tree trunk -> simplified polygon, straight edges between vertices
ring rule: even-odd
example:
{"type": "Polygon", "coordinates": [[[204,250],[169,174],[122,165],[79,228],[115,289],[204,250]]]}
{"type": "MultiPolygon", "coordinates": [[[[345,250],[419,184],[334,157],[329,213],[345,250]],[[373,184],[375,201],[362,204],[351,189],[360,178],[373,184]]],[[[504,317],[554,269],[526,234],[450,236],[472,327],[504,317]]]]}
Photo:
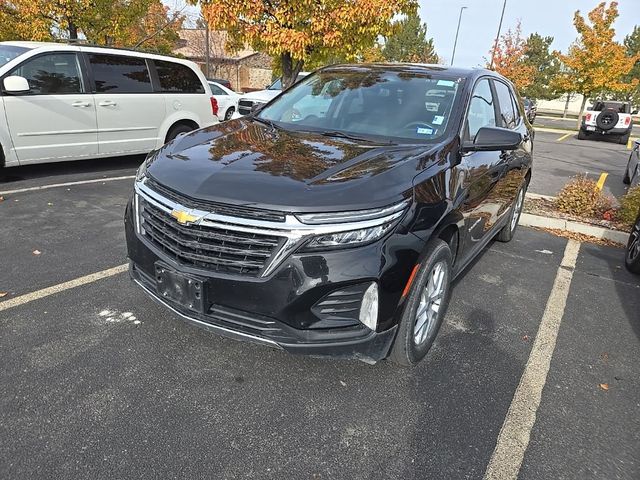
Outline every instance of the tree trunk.
{"type": "Polygon", "coordinates": [[[69,40],[77,40],[78,38],[78,28],[77,26],[71,18],[68,18],[68,22],[69,40]]]}
{"type": "Polygon", "coordinates": [[[571,93],[567,93],[567,98],[566,100],[562,118],[565,119],[567,116],[568,109],[572,94],[571,93]]]}
{"type": "Polygon", "coordinates": [[[583,93],[583,97],[580,110],[577,121],[577,128],[580,129],[582,120],[582,116],[584,111],[587,100],[587,95],[583,93]]]}
{"type": "Polygon", "coordinates": [[[285,52],[281,54],[282,77],[282,81],[283,89],[290,87],[296,80],[298,75],[302,69],[304,62],[303,60],[294,60],[289,52],[285,52]]]}

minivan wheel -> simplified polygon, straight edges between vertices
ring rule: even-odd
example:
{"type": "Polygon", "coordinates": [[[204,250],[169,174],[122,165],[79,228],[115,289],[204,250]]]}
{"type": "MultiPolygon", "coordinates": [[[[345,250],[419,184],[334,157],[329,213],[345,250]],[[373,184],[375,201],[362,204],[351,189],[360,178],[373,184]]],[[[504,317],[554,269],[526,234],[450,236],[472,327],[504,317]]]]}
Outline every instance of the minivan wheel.
{"type": "Polygon", "coordinates": [[[434,239],[428,243],[425,256],[421,262],[407,298],[403,314],[400,320],[398,332],[389,357],[392,362],[402,366],[412,366],[419,362],[428,352],[434,341],[442,323],[449,303],[452,262],[452,255],[449,245],[441,239],[434,239]]]}
{"type": "Polygon", "coordinates": [[[523,208],[526,191],[526,186],[521,187],[515,200],[511,208],[507,224],[502,228],[495,238],[501,242],[507,242],[511,241],[516,231],[523,208]]]}
{"type": "Polygon", "coordinates": [[[166,138],[165,143],[167,143],[171,141],[181,134],[190,132],[194,130],[194,128],[188,125],[184,124],[178,124],[170,129],[168,133],[166,138]]]}
{"type": "Polygon", "coordinates": [[[625,263],[628,270],[634,273],[640,273],[640,217],[639,217],[631,233],[628,244],[626,254],[625,263]]]}

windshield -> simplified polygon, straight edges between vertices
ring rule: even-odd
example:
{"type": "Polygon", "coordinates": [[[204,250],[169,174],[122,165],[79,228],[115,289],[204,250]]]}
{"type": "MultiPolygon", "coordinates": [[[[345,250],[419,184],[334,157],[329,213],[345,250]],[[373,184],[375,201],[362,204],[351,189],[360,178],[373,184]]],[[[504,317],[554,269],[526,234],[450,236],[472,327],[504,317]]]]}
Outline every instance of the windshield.
{"type": "Polygon", "coordinates": [[[0,67],[4,66],[5,64],[29,50],[28,48],[8,45],[0,45],[0,67]]]}
{"type": "Polygon", "coordinates": [[[295,130],[306,130],[329,134],[341,133],[359,137],[383,137],[391,141],[432,141],[442,136],[451,122],[451,112],[457,100],[461,79],[417,71],[374,70],[362,68],[358,69],[321,71],[309,76],[280,96],[258,114],[258,118],[276,123],[279,128],[295,130]]]}
{"type": "MultiPolygon", "coordinates": [[[[269,88],[268,86],[268,90],[282,90],[282,83],[281,79],[277,79],[269,88]]],[[[306,76],[306,74],[299,74],[296,79],[296,82],[300,80],[306,76]]]]}

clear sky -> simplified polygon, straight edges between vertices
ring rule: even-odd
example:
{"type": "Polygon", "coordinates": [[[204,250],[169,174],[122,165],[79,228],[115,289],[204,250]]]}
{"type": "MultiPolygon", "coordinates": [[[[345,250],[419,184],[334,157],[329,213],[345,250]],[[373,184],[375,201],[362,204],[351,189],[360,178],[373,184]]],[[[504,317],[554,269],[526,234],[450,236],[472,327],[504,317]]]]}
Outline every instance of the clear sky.
{"type": "MultiPolygon", "coordinates": [[[[471,66],[484,65],[484,57],[488,57],[497,31],[503,0],[420,0],[420,14],[427,27],[428,36],[433,37],[437,53],[448,63],[451,58],[459,12],[462,5],[468,7],[463,13],[455,60],[456,66],[471,66]]],[[[572,23],[574,11],[579,10],[585,15],[598,4],[600,0],[507,0],[502,32],[515,26],[519,18],[522,23],[523,37],[535,32],[545,36],[554,36],[553,49],[565,51],[578,35],[572,23]]],[[[640,23],[640,0],[619,0],[618,8],[620,15],[615,24],[617,39],[620,41],[640,23]]]]}

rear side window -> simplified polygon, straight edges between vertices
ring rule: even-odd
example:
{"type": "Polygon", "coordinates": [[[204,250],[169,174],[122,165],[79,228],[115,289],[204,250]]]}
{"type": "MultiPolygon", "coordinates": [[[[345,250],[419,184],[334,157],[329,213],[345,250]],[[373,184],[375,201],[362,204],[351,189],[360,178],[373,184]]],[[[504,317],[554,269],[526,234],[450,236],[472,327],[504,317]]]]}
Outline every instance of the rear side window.
{"type": "Polygon", "coordinates": [[[172,62],[155,60],[156,68],[160,83],[161,91],[165,93],[205,93],[205,90],[200,80],[194,71],[185,65],[172,62]]]}
{"type": "Polygon", "coordinates": [[[511,129],[515,128],[516,124],[516,116],[514,110],[514,102],[513,102],[509,87],[505,84],[499,81],[494,81],[494,84],[496,91],[500,108],[501,126],[511,129]]]}
{"type": "Polygon", "coordinates": [[[469,107],[467,121],[467,133],[470,140],[474,139],[479,129],[483,127],[496,127],[495,106],[493,96],[488,79],[482,79],[476,85],[473,92],[469,107]]]}
{"type": "Polygon", "coordinates": [[[79,66],[77,57],[75,53],[52,53],[38,56],[32,59],[27,61],[11,72],[9,75],[17,75],[26,78],[30,87],[30,94],[41,95],[65,94],[82,93],[82,85],[79,66]]]}
{"type": "Polygon", "coordinates": [[[213,95],[227,95],[227,93],[215,84],[211,83],[209,84],[213,95]]]}
{"type": "Polygon", "coordinates": [[[152,87],[148,70],[144,59],[140,58],[113,55],[95,54],[89,54],[89,59],[93,73],[95,84],[95,89],[97,93],[148,93],[152,92],[152,87]]]}

